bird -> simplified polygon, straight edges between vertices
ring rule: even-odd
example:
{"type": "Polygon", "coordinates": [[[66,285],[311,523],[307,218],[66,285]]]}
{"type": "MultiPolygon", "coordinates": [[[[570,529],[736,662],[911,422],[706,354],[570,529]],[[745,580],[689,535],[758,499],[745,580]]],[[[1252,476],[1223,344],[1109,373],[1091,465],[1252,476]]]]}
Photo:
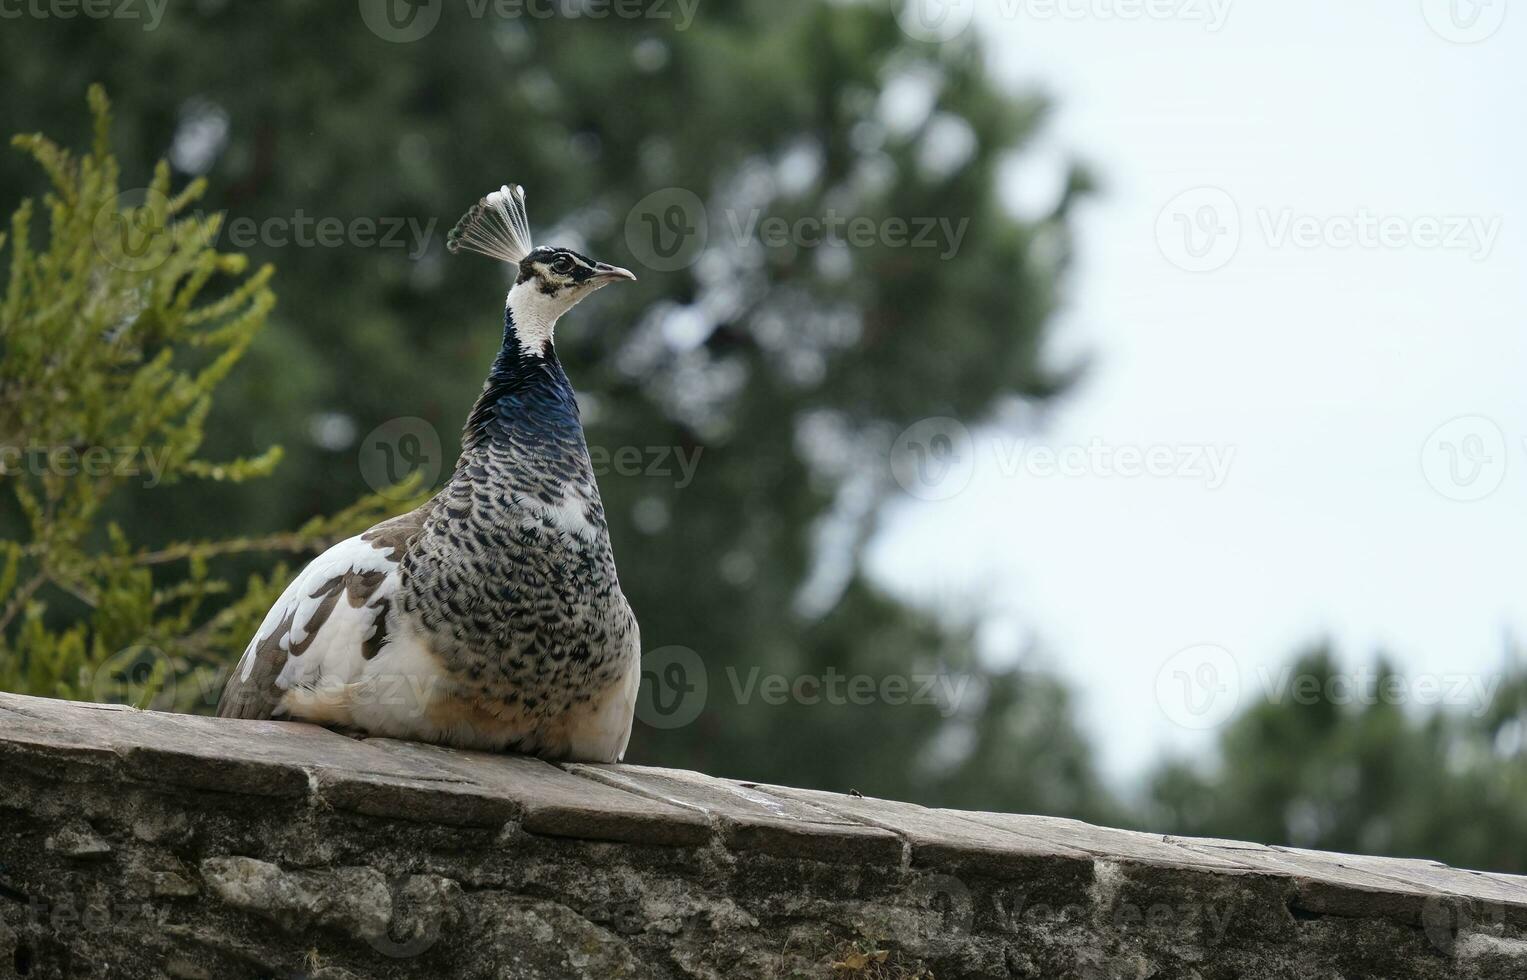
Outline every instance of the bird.
{"type": "Polygon", "coordinates": [[[638,624],[619,584],[605,517],[573,388],[555,352],[554,329],[561,316],[606,284],[637,279],[633,273],[566,248],[533,244],[522,186],[504,184],[471,207],[446,238],[449,253],[475,252],[508,264],[515,280],[505,299],[502,343],[463,429],[461,452],[449,481],[423,505],[330,547],[303,569],[270,608],[227,681],[217,710],[220,717],[306,721],[363,737],[399,738],[477,750],[520,753],[554,761],[610,763],[625,757],[641,674],[638,624]]]}

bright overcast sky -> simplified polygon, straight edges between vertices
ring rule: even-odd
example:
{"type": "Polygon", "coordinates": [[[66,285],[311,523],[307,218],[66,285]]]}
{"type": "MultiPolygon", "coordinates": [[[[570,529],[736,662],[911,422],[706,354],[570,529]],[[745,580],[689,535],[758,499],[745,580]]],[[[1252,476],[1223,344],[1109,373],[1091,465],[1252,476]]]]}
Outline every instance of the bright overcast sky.
{"type": "Polygon", "coordinates": [[[1307,642],[1330,636],[1352,669],[1386,650],[1410,677],[1474,708],[1502,662],[1507,632],[1527,639],[1527,134],[1527,3],[1502,22],[1503,0],[1072,0],[979,0],[975,20],[1003,83],[1052,93],[1056,108],[1034,151],[1013,167],[1004,190],[1015,209],[1035,212],[1054,197],[1060,161],[1076,157],[1092,164],[1105,188],[1078,216],[1079,250],[1054,348],[1058,362],[1090,354],[1092,374],[1036,431],[975,431],[975,469],[968,488],[947,500],[906,499],[872,556],[881,578],[936,603],[965,592],[1019,625],[1024,657],[1071,680],[1108,774],[1127,783],[1166,748],[1200,749],[1229,708],[1265,697],[1266,683],[1307,642]],[[1157,476],[1104,476],[1100,467],[1130,465],[1128,448],[1155,449],[1157,476]],[[1033,448],[1096,447],[1102,452],[1061,454],[1076,475],[1064,475],[1033,448]],[[1208,451],[1233,454],[1216,487],[1208,451]],[[1130,5],[1170,16],[1114,17],[1130,5]]]}

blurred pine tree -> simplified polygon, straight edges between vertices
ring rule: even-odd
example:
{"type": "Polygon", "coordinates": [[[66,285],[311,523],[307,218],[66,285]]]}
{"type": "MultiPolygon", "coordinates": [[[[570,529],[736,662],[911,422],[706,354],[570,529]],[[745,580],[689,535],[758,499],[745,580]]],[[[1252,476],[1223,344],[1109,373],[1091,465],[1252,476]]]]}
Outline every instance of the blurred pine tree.
{"type": "Polygon", "coordinates": [[[1495,871],[1527,872],[1527,685],[1520,658],[1510,655],[1498,673],[1477,677],[1432,678],[1436,696],[1413,694],[1424,677],[1398,675],[1382,659],[1376,668],[1357,673],[1339,666],[1330,649],[1320,648],[1301,656],[1288,674],[1283,696],[1249,707],[1221,734],[1218,765],[1205,767],[1178,760],[1163,764],[1151,780],[1151,829],[1357,853],[1382,854],[1439,860],[1461,867],[1495,871]],[[1453,691],[1459,682],[1481,686],[1453,691]],[[1443,704],[1416,704],[1434,698],[1443,704]]]}

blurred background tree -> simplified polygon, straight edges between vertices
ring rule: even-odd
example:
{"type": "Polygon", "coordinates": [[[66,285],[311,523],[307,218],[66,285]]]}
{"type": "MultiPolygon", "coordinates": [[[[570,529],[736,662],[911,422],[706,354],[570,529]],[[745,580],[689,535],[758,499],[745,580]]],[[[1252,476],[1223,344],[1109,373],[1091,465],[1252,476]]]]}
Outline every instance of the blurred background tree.
{"type": "MultiPolygon", "coordinates": [[[[12,96],[0,104],[0,130],[82,137],[78,100],[90,82],[103,81],[117,102],[124,188],[148,184],[150,161],[168,154],[176,187],[207,176],[206,211],[287,230],[304,218],[403,222],[393,243],[300,246],[262,233],[246,251],[255,263],[275,262],[281,302],[205,422],[217,459],[287,448],[270,479],[246,485],[194,483],[115,499],[108,516],[151,540],[281,532],[375,490],[379,453],[395,451],[438,482],[450,469],[459,428],[498,342],[504,273],[485,260],[446,260],[442,234],[475,197],[509,179],[527,185],[536,235],[636,269],[642,281],[592,299],[559,328],[558,349],[579,391],[594,451],[639,450],[637,467],[607,466],[600,479],[624,587],[639,615],[645,647],[688,671],[668,695],[706,683],[702,710],[677,727],[648,711],[633,740],[632,761],[949,805],[1053,813],[1118,824],[1404,852],[1520,870],[1527,858],[1473,846],[1474,831],[1444,819],[1371,832],[1396,800],[1350,774],[1406,765],[1400,746],[1439,766],[1431,792],[1468,785],[1520,801],[1521,696],[1494,727],[1402,713],[1254,707],[1227,729],[1220,771],[1168,765],[1138,806],[1122,807],[1102,787],[1063,684],[1042,674],[990,665],[976,654],[974,618],[935,617],[888,597],[863,575],[862,550],[898,489],[887,461],[897,433],[928,417],[986,421],[1002,405],[1048,406],[1072,379],[1044,356],[1047,324],[1066,280],[1073,213],[1090,180],[1077,168],[1052,214],[1020,221],[997,202],[998,167],[1027,145],[1046,114],[1043,98],[1009,94],[991,80],[977,37],[931,46],[900,31],[891,3],[706,0],[697,8],[653,0],[647,18],[501,17],[493,4],[418,4],[420,39],[369,26],[355,4],[197,2],[172,5],[151,31],[135,20],[20,19],[0,31],[0,62],[12,96]],[[771,246],[746,231],[759,218],[833,215],[970,222],[957,248],[771,246]],[[831,675],[970,678],[957,697],[919,704],[763,697],[761,678],[831,675]],[[677,231],[694,253],[671,263],[650,233],[677,231]],[[649,446],[699,457],[692,479],[649,446]],[[1451,783],[1459,756],[1490,760],[1451,783]]],[[[35,188],[35,169],[17,155],[0,156],[0,187],[35,188]]],[[[266,560],[229,561],[228,576],[268,571],[266,560]]],[[[1497,828],[1519,826],[1502,805],[1497,828]]]]}
{"type": "Polygon", "coordinates": [[[1151,779],[1152,825],[1187,834],[1284,843],[1322,850],[1427,857],[1468,868],[1514,870],[1527,868],[1527,767],[1523,766],[1523,744],[1527,731],[1527,672],[1513,654],[1500,674],[1487,679],[1501,686],[1486,698],[1449,691],[1444,680],[1434,694],[1447,705],[1419,712],[1409,706],[1414,679],[1399,675],[1384,661],[1360,675],[1340,667],[1332,651],[1322,646],[1297,659],[1281,696],[1252,705],[1227,725],[1220,738],[1218,764],[1207,769],[1188,761],[1165,762],[1151,779]]]}

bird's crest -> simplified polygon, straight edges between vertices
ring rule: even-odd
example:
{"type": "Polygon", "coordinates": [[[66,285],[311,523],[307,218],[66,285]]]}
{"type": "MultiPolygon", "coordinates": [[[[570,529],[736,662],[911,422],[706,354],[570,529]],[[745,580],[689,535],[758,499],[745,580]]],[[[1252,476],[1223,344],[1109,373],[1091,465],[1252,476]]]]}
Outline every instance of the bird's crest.
{"type": "Polygon", "coordinates": [[[447,248],[453,255],[464,249],[516,265],[534,249],[525,204],[525,192],[522,186],[515,184],[504,186],[484,197],[467,212],[447,236],[447,248]]]}

